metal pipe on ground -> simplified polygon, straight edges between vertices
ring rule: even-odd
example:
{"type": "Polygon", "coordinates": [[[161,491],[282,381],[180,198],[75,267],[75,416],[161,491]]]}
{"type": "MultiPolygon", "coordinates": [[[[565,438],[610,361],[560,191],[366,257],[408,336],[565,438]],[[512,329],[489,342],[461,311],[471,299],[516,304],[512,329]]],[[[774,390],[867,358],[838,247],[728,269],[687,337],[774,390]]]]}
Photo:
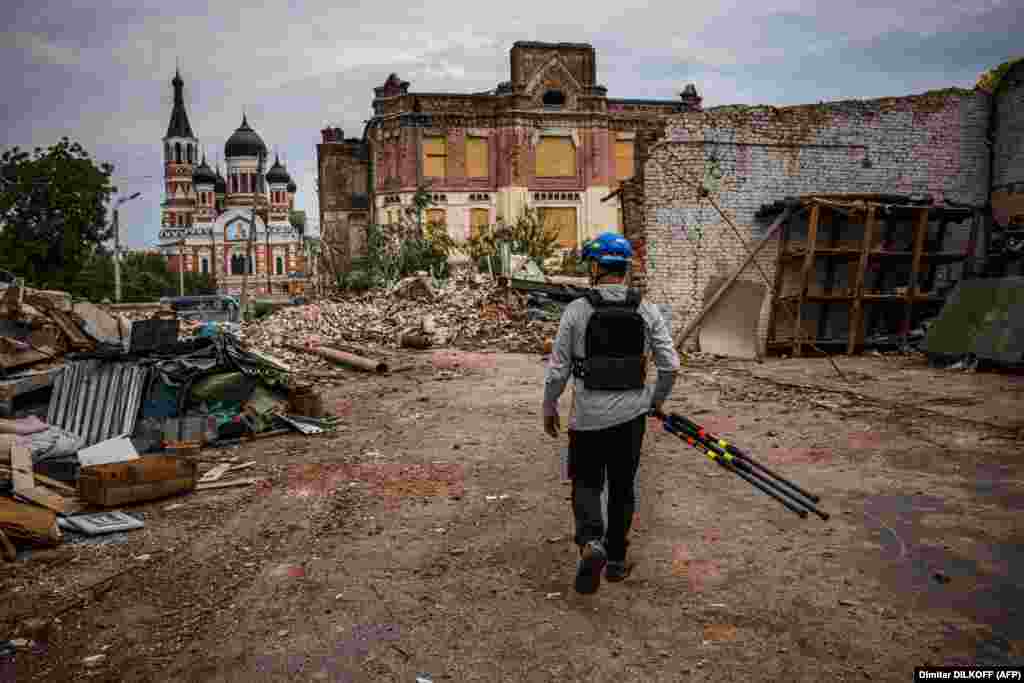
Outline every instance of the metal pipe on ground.
{"type": "Polygon", "coordinates": [[[362,357],[357,355],[320,346],[314,346],[308,347],[289,344],[288,347],[294,350],[318,355],[328,360],[360,370],[382,374],[388,372],[388,367],[386,363],[362,357]]]}

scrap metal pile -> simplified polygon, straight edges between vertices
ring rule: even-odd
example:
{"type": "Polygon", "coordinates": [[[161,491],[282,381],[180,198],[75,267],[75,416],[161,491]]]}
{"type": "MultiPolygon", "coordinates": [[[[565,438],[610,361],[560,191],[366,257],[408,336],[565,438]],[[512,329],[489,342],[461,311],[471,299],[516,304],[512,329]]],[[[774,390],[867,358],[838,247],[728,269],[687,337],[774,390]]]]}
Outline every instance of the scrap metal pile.
{"type": "Polygon", "coordinates": [[[5,409],[10,414],[18,398],[18,418],[0,418],[0,557],[13,561],[23,547],[60,544],[67,534],[101,534],[123,528],[117,524],[139,524],[137,519],[108,508],[211,488],[253,484],[259,479],[216,480],[233,469],[199,475],[196,456],[201,449],[286,433],[309,435],[332,431],[335,425],[312,386],[295,377],[282,362],[245,347],[238,338],[216,326],[193,335],[172,312],[158,311],[150,319],[130,321],[86,302],[73,302],[66,293],[39,293],[10,286],[2,293],[3,371],[0,387],[12,391],[5,409]],[[99,530],[96,521],[119,522],[99,530]],[[49,397],[38,392],[52,385],[49,397]],[[78,514],[90,510],[102,511],[93,515],[78,514]]]}
{"type": "Polygon", "coordinates": [[[494,280],[477,275],[463,275],[437,287],[429,277],[417,276],[406,278],[389,291],[374,290],[361,294],[348,294],[306,305],[282,309],[263,320],[243,327],[243,338],[250,344],[300,366],[317,360],[289,350],[297,341],[321,344],[351,344],[384,348],[446,346],[460,349],[536,353],[557,329],[557,319],[537,320],[527,310],[527,295],[502,287],[494,280]]]}

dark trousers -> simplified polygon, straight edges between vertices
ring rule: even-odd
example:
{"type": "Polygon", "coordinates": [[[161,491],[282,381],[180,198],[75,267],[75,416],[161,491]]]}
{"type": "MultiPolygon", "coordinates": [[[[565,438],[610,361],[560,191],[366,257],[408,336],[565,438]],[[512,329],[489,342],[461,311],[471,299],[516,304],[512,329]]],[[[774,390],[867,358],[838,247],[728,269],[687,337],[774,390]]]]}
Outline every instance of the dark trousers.
{"type": "Polygon", "coordinates": [[[646,414],[637,418],[602,430],[586,431],[569,431],[569,465],[572,482],[572,502],[576,527],[575,541],[580,547],[593,540],[604,540],[609,561],[624,561],[628,545],[628,536],[635,508],[635,478],[638,470],[640,453],[646,426],[646,414]],[[608,480],[607,525],[605,530],[601,506],[601,498],[606,476],[608,480]]]}

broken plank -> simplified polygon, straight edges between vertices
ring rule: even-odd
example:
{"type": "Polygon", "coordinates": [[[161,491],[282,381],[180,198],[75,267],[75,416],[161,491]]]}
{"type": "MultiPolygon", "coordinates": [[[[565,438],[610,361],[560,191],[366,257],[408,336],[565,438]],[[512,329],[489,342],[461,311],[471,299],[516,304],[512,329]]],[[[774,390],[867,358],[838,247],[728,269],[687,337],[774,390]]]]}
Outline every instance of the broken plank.
{"type": "Polygon", "coordinates": [[[6,498],[0,498],[0,530],[10,539],[43,544],[54,545],[60,542],[62,535],[56,521],[56,514],[52,511],[31,505],[19,503],[6,498]]]}
{"type": "Polygon", "coordinates": [[[34,487],[33,469],[30,451],[22,446],[12,445],[10,451],[12,476],[15,492],[19,493],[23,490],[30,489],[34,487]]]}
{"type": "Polygon", "coordinates": [[[38,487],[32,487],[25,489],[16,489],[15,494],[19,497],[23,498],[28,501],[57,513],[64,514],[73,513],[79,511],[82,507],[78,502],[68,500],[59,495],[50,492],[38,487]]]}
{"type": "Polygon", "coordinates": [[[229,464],[219,464],[208,471],[199,478],[199,484],[217,481],[233,467],[229,464]]]}
{"type": "Polygon", "coordinates": [[[265,478],[254,477],[256,478],[250,478],[226,481],[201,484],[197,485],[195,490],[199,491],[204,490],[241,486],[254,484],[265,480],[265,478]]]}
{"type": "Polygon", "coordinates": [[[2,552],[4,559],[9,562],[12,562],[16,560],[16,550],[13,545],[1,529],[0,531],[0,552],[2,552]]]}
{"type": "Polygon", "coordinates": [[[61,493],[70,496],[77,496],[77,489],[64,483],[43,475],[36,473],[35,472],[34,477],[37,483],[40,483],[61,493]]]}
{"type": "MultiPolygon", "coordinates": [[[[77,489],[71,486],[38,473],[34,473],[35,482],[37,487],[41,484],[63,495],[73,497],[77,495],[77,489]]],[[[9,465],[0,463],[0,478],[10,478],[12,470],[9,465]]]]}

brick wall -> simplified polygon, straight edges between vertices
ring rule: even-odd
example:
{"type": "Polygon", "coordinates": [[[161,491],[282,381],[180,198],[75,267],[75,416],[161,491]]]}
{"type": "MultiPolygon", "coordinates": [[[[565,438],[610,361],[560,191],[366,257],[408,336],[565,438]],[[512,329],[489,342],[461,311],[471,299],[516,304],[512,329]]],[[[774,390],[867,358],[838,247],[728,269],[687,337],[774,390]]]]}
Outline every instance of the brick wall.
{"type": "MultiPolygon", "coordinates": [[[[635,264],[636,278],[646,285],[648,300],[672,305],[672,329],[679,330],[702,306],[704,289],[712,276],[729,274],[747,256],[740,237],[751,246],[767,225],[754,220],[761,205],[812,192],[930,194],[939,202],[946,200],[984,206],[988,195],[989,153],[986,141],[990,100],[987,95],[964,91],[946,91],[910,97],[786,107],[728,107],[678,115],[667,120],[667,136],[650,147],[649,158],[641,160],[643,178],[625,186],[627,231],[644,257],[635,264]],[[739,236],[723,221],[709,200],[714,200],[739,229],[739,236]],[[699,182],[710,188],[710,198],[698,197],[699,182]]],[[[951,227],[944,249],[965,249],[970,221],[951,227]]],[[[774,277],[777,243],[766,246],[756,260],[770,280],[774,277]]],[[[770,302],[766,296],[759,333],[764,343],[770,302]]],[[[755,282],[764,282],[753,265],[740,277],[755,282]]]]}
{"type": "Polygon", "coordinates": [[[994,97],[993,108],[993,136],[995,141],[993,153],[993,190],[999,190],[1012,183],[1024,183],[1024,62],[1020,62],[1004,76],[994,97]]]}
{"type": "MultiPolygon", "coordinates": [[[[992,132],[994,141],[993,149],[992,208],[993,219],[997,229],[1011,228],[1017,230],[1024,228],[1024,60],[1012,68],[1002,79],[994,95],[992,132]]],[[[1010,264],[1006,274],[1024,273],[1024,261],[1018,260],[1016,264],[1010,264]]]]}

